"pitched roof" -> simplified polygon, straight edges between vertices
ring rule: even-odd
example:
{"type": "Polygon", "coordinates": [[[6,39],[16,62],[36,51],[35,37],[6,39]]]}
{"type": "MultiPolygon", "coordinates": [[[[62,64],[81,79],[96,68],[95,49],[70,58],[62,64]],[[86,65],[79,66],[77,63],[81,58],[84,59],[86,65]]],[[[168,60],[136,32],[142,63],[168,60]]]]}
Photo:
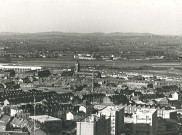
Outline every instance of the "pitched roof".
{"type": "Polygon", "coordinates": [[[11,117],[7,115],[4,115],[0,120],[1,121],[5,123],[8,123],[9,122],[11,117]]]}

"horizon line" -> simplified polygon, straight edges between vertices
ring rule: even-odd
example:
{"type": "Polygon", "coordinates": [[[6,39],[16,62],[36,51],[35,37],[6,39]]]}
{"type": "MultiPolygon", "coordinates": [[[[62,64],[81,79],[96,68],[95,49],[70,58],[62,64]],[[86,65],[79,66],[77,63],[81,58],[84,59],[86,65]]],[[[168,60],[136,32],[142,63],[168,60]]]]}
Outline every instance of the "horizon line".
{"type": "Polygon", "coordinates": [[[147,35],[163,36],[182,36],[182,35],[172,34],[156,34],[148,32],[70,32],[56,31],[42,31],[38,32],[0,32],[1,33],[17,34],[32,34],[47,33],[63,33],[72,34],[70,33],[74,34],[72,33],[77,34],[92,34],[96,33],[105,34],[111,34],[115,33],[122,34],[147,34],[145,35],[149,34],[147,35]]]}

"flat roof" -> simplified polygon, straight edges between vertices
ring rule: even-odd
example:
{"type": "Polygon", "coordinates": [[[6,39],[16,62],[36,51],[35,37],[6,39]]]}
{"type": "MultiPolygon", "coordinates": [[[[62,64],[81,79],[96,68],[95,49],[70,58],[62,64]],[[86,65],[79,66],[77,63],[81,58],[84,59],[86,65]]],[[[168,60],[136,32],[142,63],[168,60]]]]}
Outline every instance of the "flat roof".
{"type": "Polygon", "coordinates": [[[39,115],[35,116],[30,116],[28,117],[34,120],[36,120],[42,123],[49,121],[58,121],[62,120],[60,119],[46,115],[39,115]]]}
{"type": "Polygon", "coordinates": [[[137,116],[139,114],[145,115],[149,114],[153,114],[156,110],[157,109],[140,109],[142,110],[137,110],[136,112],[137,116]]]}
{"type": "Polygon", "coordinates": [[[0,69],[32,69],[30,70],[42,69],[42,67],[30,66],[10,66],[4,65],[0,65],[0,69]]]}

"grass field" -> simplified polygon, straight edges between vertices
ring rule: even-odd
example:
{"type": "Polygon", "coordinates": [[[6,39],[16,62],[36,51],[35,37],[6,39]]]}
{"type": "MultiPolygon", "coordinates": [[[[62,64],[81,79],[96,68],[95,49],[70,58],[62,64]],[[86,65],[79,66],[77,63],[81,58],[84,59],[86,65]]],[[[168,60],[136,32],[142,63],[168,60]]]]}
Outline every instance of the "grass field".
{"type": "MultiPolygon", "coordinates": [[[[84,65],[97,66],[103,66],[120,67],[132,67],[143,66],[147,65],[147,66],[164,67],[182,67],[182,62],[172,62],[156,61],[91,61],[87,60],[89,61],[79,61],[80,65],[86,66],[84,65]]],[[[64,61],[58,61],[50,60],[52,61],[47,60],[49,61],[15,61],[11,63],[23,65],[36,66],[43,66],[56,67],[73,66],[76,62],[76,60],[64,61]]]]}

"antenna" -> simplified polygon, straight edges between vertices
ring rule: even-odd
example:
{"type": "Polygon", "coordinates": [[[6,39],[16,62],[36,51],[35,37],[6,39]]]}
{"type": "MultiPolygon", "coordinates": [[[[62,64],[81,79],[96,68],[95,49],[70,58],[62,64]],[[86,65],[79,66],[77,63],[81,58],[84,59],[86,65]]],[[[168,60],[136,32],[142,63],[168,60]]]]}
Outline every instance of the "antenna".
{"type": "Polygon", "coordinates": [[[34,104],[33,102],[34,106],[34,135],[35,135],[35,94],[34,97],[34,104]]]}

